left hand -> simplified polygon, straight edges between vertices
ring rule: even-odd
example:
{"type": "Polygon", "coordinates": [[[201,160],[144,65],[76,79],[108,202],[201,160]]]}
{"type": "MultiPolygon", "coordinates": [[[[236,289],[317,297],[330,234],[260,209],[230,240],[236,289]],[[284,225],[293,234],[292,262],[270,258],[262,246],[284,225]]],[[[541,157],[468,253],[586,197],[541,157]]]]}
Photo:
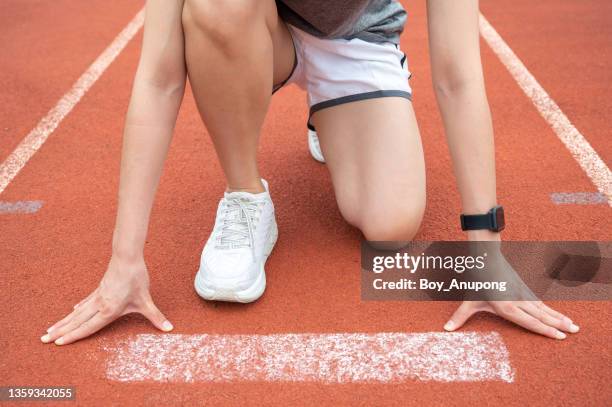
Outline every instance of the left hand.
{"type": "MultiPolygon", "coordinates": [[[[448,331],[454,331],[462,327],[471,316],[478,312],[491,312],[528,330],[550,338],[562,340],[567,337],[566,333],[577,333],[580,329],[570,318],[546,305],[541,301],[537,300],[489,301],[464,301],[458,308],[443,328],[448,331]]],[[[500,241],[499,234],[486,231],[475,231],[467,235],[470,241],[500,241]]],[[[499,251],[500,257],[503,261],[504,267],[510,267],[507,271],[517,278],[517,274],[499,251]]],[[[524,298],[536,298],[526,285],[521,281],[526,292],[524,298]]]]}
{"type": "Polygon", "coordinates": [[[547,306],[541,301],[464,301],[454,313],[449,321],[445,324],[444,329],[448,331],[453,331],[459,329],[473,314],[483,311],[490,312],[510,321],[528,330],[553,339],[565,339],[567,335],[563,332],[575,333],[579,331],[579,328],[571,319],[547,306]]]}

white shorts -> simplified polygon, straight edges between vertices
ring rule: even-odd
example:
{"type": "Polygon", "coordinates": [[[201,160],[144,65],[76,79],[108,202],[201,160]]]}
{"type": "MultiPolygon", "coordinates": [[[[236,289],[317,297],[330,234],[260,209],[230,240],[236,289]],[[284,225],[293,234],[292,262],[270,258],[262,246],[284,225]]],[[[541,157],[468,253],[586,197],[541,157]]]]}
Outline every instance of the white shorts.
{"type": "Polygon", "coordinates": [[[309,117],[319,110],[349,102],[382,97],[402,97],[411,100],[412,92],[408,81],[411,75],[409,71],[406,56],[395,43],[372,43],[357,39],[323,39],[309,34],[293,26],[288,25],[293,40],[296,53],[296,63],[292,73],[286,81],[278,85],[274,90],[278,90],[282,85],[293,83],[307,91],[310,110],[309,117]]]}

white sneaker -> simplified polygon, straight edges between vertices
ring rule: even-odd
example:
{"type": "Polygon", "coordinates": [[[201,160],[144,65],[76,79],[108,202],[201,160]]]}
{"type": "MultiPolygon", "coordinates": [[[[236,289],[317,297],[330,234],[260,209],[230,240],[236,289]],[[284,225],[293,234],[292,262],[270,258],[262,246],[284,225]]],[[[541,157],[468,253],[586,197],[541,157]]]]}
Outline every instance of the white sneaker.
{"type": "Polygon", "coordinates": [[[273,205],[266,181],[262,179],[266,192],[255,194],[240,192],[225,193],[218,206],[214,228],[202,252],[200,267],[195,279],[194,285],[197,293],[204,299],[248,303],[256,300],[264,293],[266,282],[264,265],[275,244],[278,234],[273,205]]]}
{"type": "Polygon", "coordinates": [[[321,163],[325,163],[325,159],[322,152],[317,134],[315,130],[309,126],[308,131],[308,146],[312,157],[317,161],[321,163]]]}

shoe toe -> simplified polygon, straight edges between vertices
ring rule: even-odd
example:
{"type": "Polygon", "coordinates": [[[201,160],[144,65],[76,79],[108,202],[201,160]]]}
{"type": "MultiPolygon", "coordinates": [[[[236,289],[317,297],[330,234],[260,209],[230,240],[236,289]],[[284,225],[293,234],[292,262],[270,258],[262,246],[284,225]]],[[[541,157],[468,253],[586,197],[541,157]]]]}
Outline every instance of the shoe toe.
{"type": "Polygon", "coordinates": [[[245,256],[244,253],[216,252],[209,255],[203,255],[199,276],[207,287],[218,290],[242,290],[250,287],[257,275],[256,271],[257,265],[252,260],[251,256],[245,256]]]}

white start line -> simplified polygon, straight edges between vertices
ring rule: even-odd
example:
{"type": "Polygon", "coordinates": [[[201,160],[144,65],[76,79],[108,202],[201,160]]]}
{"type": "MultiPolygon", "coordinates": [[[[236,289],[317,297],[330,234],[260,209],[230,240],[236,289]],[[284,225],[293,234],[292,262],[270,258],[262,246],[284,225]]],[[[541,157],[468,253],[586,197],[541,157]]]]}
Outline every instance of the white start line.
{"type": "Polygon", "coordinates": [[[284,382],[315,382],[329,384],[364,382],[388,383],[406,381],[469,382],[490,381],[513,382],[514,376],[506,346],[498,332],[467,332],[457,333],[430,332],[426,333],[370,333],[238,335],[197,334],[193,335],[171,334],[143,334],[121,342],[104,345],[104,350],[109,353],[105,374],[109,380],[124,382],[233,382],[237,381],[284,382]]]}
{"type": "Polygon", "coordinates": [[[555,133],[596,187],[600,193],[604,195],[608,204],[612,207],[612,172],[586,139],[570,121],[527,68],[481,13],[479,22],[481,35],[508,70],[521,89],[530,99],[541,115],[549,124],[555,133]]]}

